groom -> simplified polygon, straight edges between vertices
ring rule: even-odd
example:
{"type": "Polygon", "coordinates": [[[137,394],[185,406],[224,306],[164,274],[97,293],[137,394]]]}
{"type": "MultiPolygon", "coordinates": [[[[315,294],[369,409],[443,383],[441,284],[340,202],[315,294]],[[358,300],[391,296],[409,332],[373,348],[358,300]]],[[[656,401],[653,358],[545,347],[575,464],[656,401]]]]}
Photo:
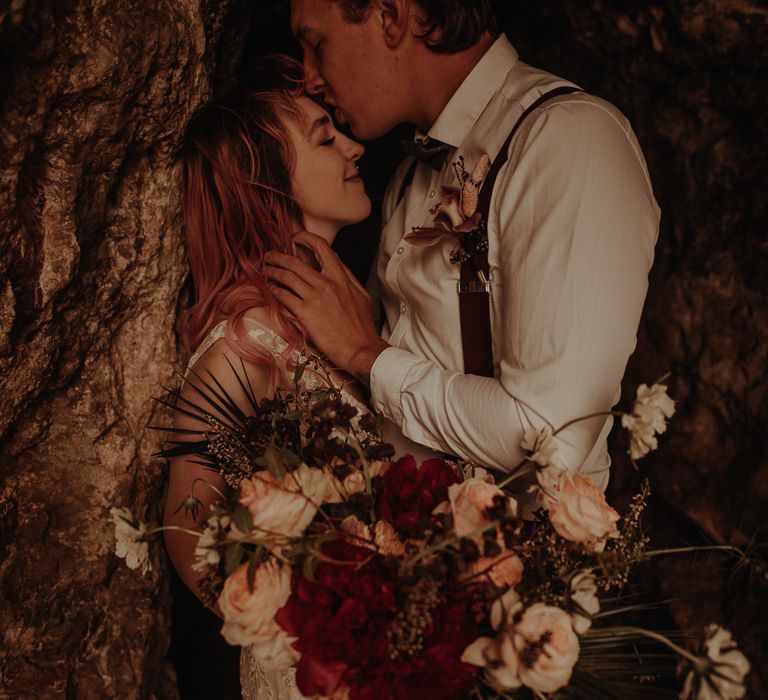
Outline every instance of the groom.
{"type": "MultiPolygon", "coordinates": [[[[308,92],[319,94],[359,139],[376,138],[402,122],[416,125],[412,154],[398,169],[385,197],[383,230],[376,272],[385,317],[381,338],[373,327],[370,299],[324,243],[306,232],[297,238],[314,249],[323,269],[319,274],[294,258],[272,253],[268,270],[277,297],[303,324],[313,341],[335,364],[370,381],[373,406],[416,443],[507,471],[524,457],[520,443],[526,427],[559,426],[576,417],[610,410],[620,397],[620,381],[634,347],[660,218],[641,151],[626,118],[611,104],[582,92],[567,81],[522,63],[505,36],[498,36],[489,0],[291,0],[291,26],[303,49],[308,92]],[[488,186],[477,209],[482,223],[471,236],[447,235],[426,244],[412,229],[432,229],[443,186],[461,190],[460,163],[470,173],[486,154],[495,165],[483,175],[488,186]]],[[[607,438],[612,419],[602,416],[573,424],[558,435],[562,458],[569,467],[589,474],[604,489],[608,480],[607,438]]],[[[470,201],[463,215],[451,210],[457,227],[474,212],[470,201]]]]}

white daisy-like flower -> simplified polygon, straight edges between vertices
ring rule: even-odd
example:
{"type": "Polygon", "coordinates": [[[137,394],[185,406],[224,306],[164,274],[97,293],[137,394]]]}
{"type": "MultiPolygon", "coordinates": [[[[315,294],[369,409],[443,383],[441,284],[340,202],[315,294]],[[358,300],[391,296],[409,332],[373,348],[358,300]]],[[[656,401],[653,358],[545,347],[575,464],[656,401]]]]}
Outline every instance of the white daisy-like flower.
{"type": "Polygon", "coordinates": [[[638,388],[633,408],[631,413],[625,413],[622,417],[622,426],[630,432],[630,456],[634,459],[639,459],[658,447],[656,435],[664,433],[667,427],[667,421],[675,413],[675,403],[667,393],[667,386],[662,384],[654,384],[650,387],[642,383],[638,388]]]}
{"type": "Polygon", "coordinates": [[[569,604],[572,625],[574,630],[577,634],[582,635],[590,629],[592,622],[592,617],[600,611],[600,604],[597,595],[597,587],[594,576],[591,570],[585,569],[574,575],[570,582],[569,604]]]}
{"type": "Polygon", "coordinates": [[[132,569],[138,569],[145,575],[151,568],[149,557],[148,543],[142,540],[146,532],[146,525],[136,519],[127,507],[120,508],[112,507],[110,511],[111,518],[115,527],[115,554],[119,557],[125,559],[127,566],[132,569]]]}
{"type": "Polygon", "coordinates": [[[195,562],[192,566],[193,571],[202,571],[217,566],[220,561],[221,556],[217,548],[218,543],[222,540],[222,535],[225,533],[232,523],[230,516],[226,515],[221,516],[217,514],[213,514],[207,520],[206,526],[199,537],[194,552],[195,562]]]}
{"type": "Polygon", "coordinates": [[[750,664],[746,657],[739,650],[730,632],[716,624],[709,624],[705,631],[704,649],[706,656],[701,659],[701,663],[693,668],[689,673],[680,696],[681,700],[737,700],[744,697],[746,692],[744,680],[750,670],[750,664]]]}
{"type": "Polygon", "coordinates": [[[548,493],[552,491],[559,479],[561,473],[566,467],[565,462],[560,455],[557,439],[548,425],[538,429],[531,427],[525,429],[520,447],[528,453],[528,459],[537,465],[536,477],[540,487],[544,492],[548,493]]]}

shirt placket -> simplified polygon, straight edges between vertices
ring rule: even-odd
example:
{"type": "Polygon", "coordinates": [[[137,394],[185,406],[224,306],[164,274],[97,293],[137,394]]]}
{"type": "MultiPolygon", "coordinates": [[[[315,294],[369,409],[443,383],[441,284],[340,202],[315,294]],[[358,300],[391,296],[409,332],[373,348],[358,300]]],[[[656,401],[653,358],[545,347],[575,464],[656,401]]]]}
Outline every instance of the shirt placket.
{"type": "MultiPolygon", "coordinates": [[[[433,171],[430,175],[429,182],[425,193],[424,188],[412,194],[423,197],[423,202],[418,211],[408,218],[402,227],[403,235],[393,251],[385,272],[387,286],[398,298],[398,319],[391,331],[389,339],[390,344],[398,346],[411,327],[412,319],[411,311],[408,301],[408,291],[407,284],[401,284],[401,279],[407,283],[408,275],[399,275],[402,267],[404,272],[409,270],[411,244],[404,240],[405,233],[410,231],[413,226],[419,225],[423,226],[431,223],[430,209],[436,203],[439,190],[439,172],[433,171]]],[[[395,222],[390,222],[389,226],[396,226],[395,222]]],[[[418,274],[417,270],[410,274],[418,274]]]]}

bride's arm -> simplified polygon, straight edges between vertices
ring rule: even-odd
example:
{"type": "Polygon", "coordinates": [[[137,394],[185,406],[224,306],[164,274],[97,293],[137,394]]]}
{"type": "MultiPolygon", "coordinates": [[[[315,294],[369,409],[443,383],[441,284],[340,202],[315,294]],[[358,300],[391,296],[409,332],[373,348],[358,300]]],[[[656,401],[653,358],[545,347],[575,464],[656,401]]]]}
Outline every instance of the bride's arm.
{"type": "MultiPolygon", "coordinates": [[[[220,498],[215,490],[225,493],[228,487],[219,474],[194,463],[194,455],[171,458],[169,481],[164,513],[164,525],[197,530],[203,526],[211,504],[220,498]],[[180,505],[190,493],[204,504],[195,516],[180,505]]],[[[194,369],[202,378],[209,379],[206,370],[211,372],[240,407],[247,413],[250,409],[250,405],[226,358],[237,368],[241,368],[240,359],[227,346],[223,340],[218,340],[196,364],[194,369]]],[[[165,545],[173,565],[183,581],[198,598],[202,600],[201,593],[198,583],[206,573],[192,570],[195,559],[194,554],[197,538],[189,534],[167,529],[164,533],[165,545]]],[[[244,363],[248,378],[258,401],[266,394],[267,382],[267,373],[265,369],[249,363],[244,363]]],[[[182,397],[203,407],[215,415],[221,414],[197,394],[190,383],[197,381],[191,372],[182,390],[182,397]]],[[[202,422],[177,412],[173,424],[175,428],[199,430],[207,427],[202,422]]],[[[210,608],[221,617],[220,612],[216,604],[210,608]]],[[[179,440],[184,439],[184,434],[177,434],[179,440]]]]}

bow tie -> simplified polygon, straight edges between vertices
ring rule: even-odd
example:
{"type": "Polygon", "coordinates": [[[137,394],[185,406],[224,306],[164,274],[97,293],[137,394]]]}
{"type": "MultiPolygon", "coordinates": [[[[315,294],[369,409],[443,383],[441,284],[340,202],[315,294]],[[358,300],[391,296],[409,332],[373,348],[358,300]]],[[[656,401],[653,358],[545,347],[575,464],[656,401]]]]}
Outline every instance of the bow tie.
{"type": "Polygon", "coordinates": [[[427,162],[433,169],[437,171],[441,170],[448,157],[449,152],[453,151],[455,147],[434,139],[430,139],[427,143],[405,140],[402,141],[402,147],[406,154],[415,157],[417,160],[427,162]]]}

